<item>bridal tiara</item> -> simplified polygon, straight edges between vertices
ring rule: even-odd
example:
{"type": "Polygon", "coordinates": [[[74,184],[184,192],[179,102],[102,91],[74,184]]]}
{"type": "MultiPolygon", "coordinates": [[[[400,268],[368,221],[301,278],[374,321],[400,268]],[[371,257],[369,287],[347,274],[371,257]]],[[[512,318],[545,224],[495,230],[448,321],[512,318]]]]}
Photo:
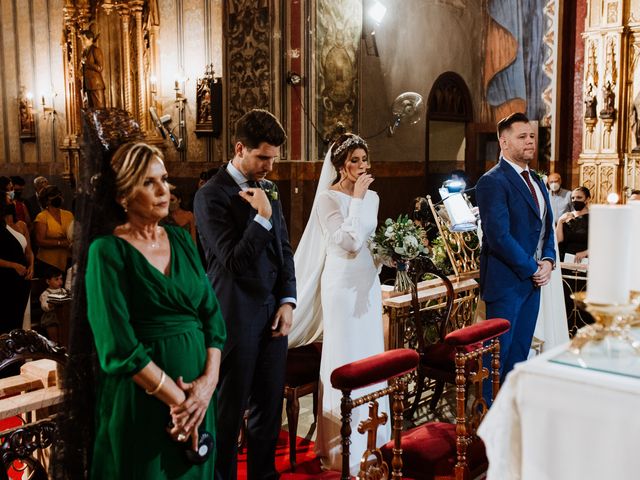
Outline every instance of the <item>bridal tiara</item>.
{"type": "Polygon", "coordinates": [[[357,145],[362,145],[367,147],[367,143],[364,139],[357,135],[354,134],[351,136],[341,144],[333,151],[333,155],[336,156],[340,155],[344,151],[352,146],[357,145]]]}

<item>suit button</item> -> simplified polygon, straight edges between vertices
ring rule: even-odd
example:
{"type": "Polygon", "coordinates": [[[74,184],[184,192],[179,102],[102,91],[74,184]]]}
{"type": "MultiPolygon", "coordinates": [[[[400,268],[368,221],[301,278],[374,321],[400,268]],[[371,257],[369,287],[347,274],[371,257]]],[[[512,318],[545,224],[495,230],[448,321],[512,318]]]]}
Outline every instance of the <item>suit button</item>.
{"type": "Polygon", "coordinates": [[[274,278],[276,277],[277,273],[276,271],[271,271],[270,274],[271,277],[274,278]]]}

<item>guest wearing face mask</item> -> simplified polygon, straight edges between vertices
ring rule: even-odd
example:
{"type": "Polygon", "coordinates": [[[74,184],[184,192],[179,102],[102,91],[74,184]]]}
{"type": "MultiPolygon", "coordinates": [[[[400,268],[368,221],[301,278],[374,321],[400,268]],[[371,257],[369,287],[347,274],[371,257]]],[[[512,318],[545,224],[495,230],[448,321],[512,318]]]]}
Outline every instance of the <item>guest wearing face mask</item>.
{"type": "Polygon", "coordinates": [[[558,220],[562,215],[571,211],[571,191],[560,187],[562,180],[560,175],[557,173],[551,173],[548,177],[548,182],[551,207],[552,207],[554,223],[557,223],[558,220]]]}
{"type": "Polygon", "coordinates": [[[555,231],[559,245],[561,259],[567,253],[575,255],[575,263],[580,263],[582,259],[588,257],[588,232],[590,193],[589,189],[581,185],[571,193],[571,203],[572,211],[565,213],[558,219],[555,231]]]}
{"type": "Polygon", "coordinates": [[[43,211],[39,213],[35,219],[35,239],[39,248],[36,258],[38,262],[35,273],[40,273],[43,266],[52,266],[64,272],[68,267],[72,237],[72,226],[74,218],[72,213],[61,208],[63,201],[62,193],[58,187],[51,185],[44,189],[40,195],[40,200],[45,207],[43,211]]]}

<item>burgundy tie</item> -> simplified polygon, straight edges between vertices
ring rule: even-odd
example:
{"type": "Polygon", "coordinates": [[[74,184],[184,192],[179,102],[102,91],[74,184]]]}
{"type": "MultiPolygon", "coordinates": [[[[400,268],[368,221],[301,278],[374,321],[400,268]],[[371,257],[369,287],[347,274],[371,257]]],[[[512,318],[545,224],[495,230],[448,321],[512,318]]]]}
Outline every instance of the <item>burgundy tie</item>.
{"type": "Polygon", "coordinates": [[[538,210],[539,213],[540,211],[540,206],[539,204],[537,195],[533,185],[530,179],[529,172],[528,170],[523,170],[521,174],[526,182],[533,197],[534,202],[538,210]]]}

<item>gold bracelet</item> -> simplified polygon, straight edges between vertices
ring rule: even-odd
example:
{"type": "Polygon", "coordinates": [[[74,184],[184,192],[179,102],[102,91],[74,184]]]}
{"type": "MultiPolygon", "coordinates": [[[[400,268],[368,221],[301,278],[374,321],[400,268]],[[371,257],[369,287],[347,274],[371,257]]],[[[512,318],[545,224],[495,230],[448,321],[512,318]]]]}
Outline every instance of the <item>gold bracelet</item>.
{"type": "Polygon", "coordinates": [[[154,395],[159,392],[163,385],[166,379],[166,375],[164,371],[162,371],[159,383],[158,384],[155,389],[151,391],[147,390],[144,391],[149,395],[154,395]]]}

